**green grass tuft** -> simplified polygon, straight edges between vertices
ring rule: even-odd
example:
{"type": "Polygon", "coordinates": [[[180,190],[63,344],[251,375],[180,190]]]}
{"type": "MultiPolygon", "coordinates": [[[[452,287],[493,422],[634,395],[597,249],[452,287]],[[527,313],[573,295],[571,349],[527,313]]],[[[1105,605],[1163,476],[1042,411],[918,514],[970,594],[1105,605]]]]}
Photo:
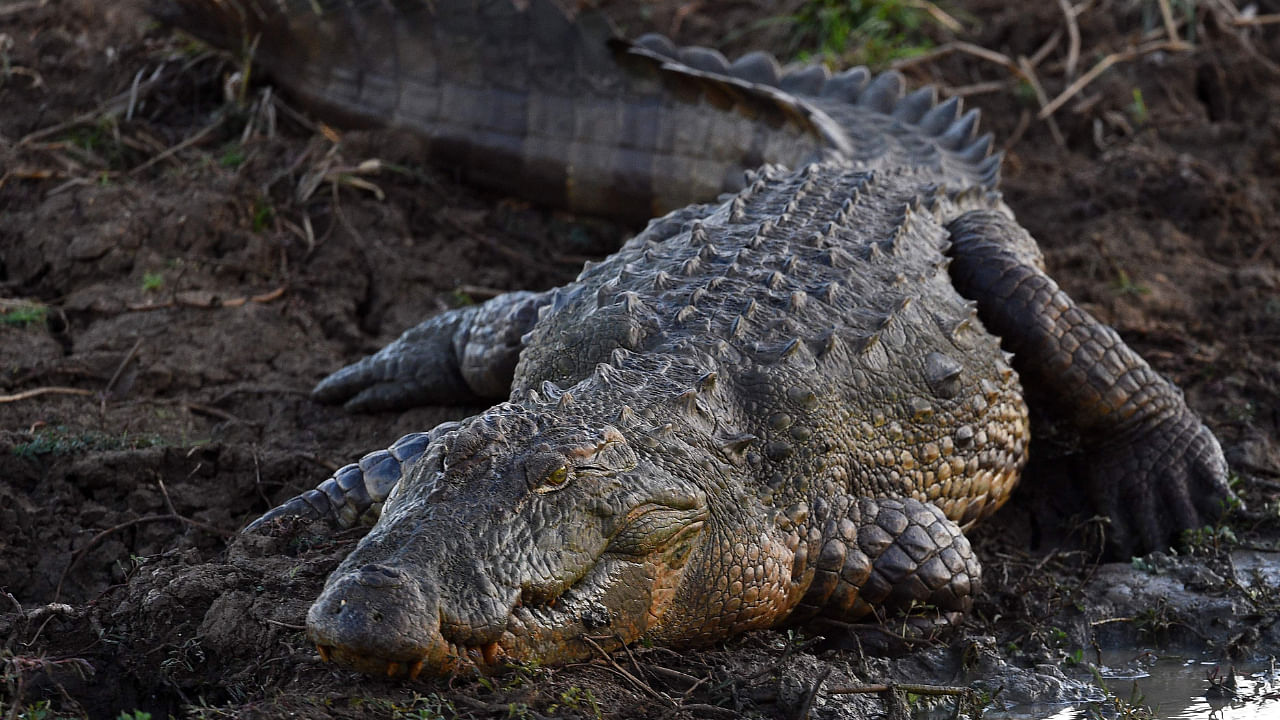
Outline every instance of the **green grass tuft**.
{"type": "Polygon", "coordinates": [[[807,0],[794,14],[778,19],[793,25],[792,52],[800,60],[820,59],[841,67],[858,65],[883,66],[896,60],[921,54],[932,48],[932,42],[922,31],[933,19],[919,4],[903,0],[807,0]]]}
{"type": "Polygon", "coordinates": [[[33,433],[30,441],[16,444],[12,448],[13,455],[32,459],[45,455],[60,456],[92,451],[135,449],[158,446],[163,444],[163,439],[156,435],[145,434],[141,435],[125,433],[117,436],[93,430],[75,431],[65,426],[58,425],[38,429],[33,433]]]}
{"type": "Polygon", "coordinates": [[[46,306],[35,303],[22,303],[7,307],[0,306],[0,325],[24,327],[45,322],[49,310],[46,306]]]}
{"type": "Polygon", "coordinates": [[[155,292],[160,290],[164,284],[164,278],[163,273],[148,271],[143,274],[141,287],[144,292],[155,292]]]}

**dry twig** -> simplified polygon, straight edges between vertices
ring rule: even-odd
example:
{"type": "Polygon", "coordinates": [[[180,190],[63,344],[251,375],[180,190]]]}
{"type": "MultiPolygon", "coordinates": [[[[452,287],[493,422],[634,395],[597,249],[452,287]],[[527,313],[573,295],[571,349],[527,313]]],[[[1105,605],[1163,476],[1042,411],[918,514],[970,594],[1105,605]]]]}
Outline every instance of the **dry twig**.
{"type": "Polygon", "coordinates": [[[83,396],[92,396],[94,391],[78,388],[54,386],[46,386],[32,389],[14,394],[0,396],[0,403],[10,403],[50,394],[76,395],[83,396]]]}
{"type": "Polygon", "coordinates": [[[807,693],[797,715],[797,720],[808,720],[814,699],[816,698],[820,688],[827,678],[832,670],[831,665],[826,665],[820,673],[807,693]]]}
{"type": "Polygon", "coordinates": [[[103,392],[101,402],[101,412],[105,416],[107,401],[124,371],[129,364],[136,356],[138,351],[142,345],[143,339],[139,337],[117,367],[107,384],[103,392]]]}
{"type": "Polygon", "coordinates": [[[874,683],[839,687],[826,690],[827,694],[874,694],[898,690],[919,695],[938,696],[958,696],[972,693],[971,688],[956,686],[944,686],[921,684],[897,683],[874,683]]]}
{"type": "Polygon", "coordinates": [[[1114,53],[1107,55],[1038,112],[1037,118],[1043,120],[1048,118],[1070,99],[1079,93],[1108,69],[1118,63],[1131,61],[1144,55],[1159,51],[1180,51],[1188,49],[1184,43],[1173,43],[1166,41],[1161,41],[1143,45],[1126,51],[1114,53]]]}
{"type": "MultiPolygon", "coordinates": [[[[1028,83],[1034,92],[1038,102],[1042,108],[1046,105],[1048,99],[1035,71],[1028,60],[1024,57],[1019,57],[1019,64],[1028,83]]],[[[1051,116],[1045,119],[1055,143],[1060,147],[1065,147],[1065,139],[1055,119],[1051,116]]]]}
{"type": "Polygon", "coordinates": [[[1280,13],[1275,14],[1270,14],[1258,15],[1251,17],[1236,17],[1231,20],[1233,26],[1241,27],[1274,24],[1280,24],[1280,13]]]}
{"type": "Polygon", "coordinates": [[[1067,79],[1074,78],[1077,68],[1081,43],[1081,39],[1076,12],[1068,0],[1058,0],[1059,5],[1065,17],[1069,41],[1065,72],[1067,79]]]}
{"type": "Polygon", "coordinates": [[[1158,0],[1159,7],[1161,12],[1162,18],[1169,41],[1182,44],[1177,32],[1177,26],[1173,16],[1169,0],[1158,0]]]}
{"type": "Polygon", "coordinates": [[[958,33],[963,31],[963,25],[953,16],[941,9],[934,3],[927,0],[908,0],[910,5],[923,10],[928,13],[935,22],[954,33],[958,33]]]}
{"type": "Polygon", "coordinates": [[[619,665],[608,652],[607,652],[590,636],[584,635],[583,639],[601,654],[602,659],[616,672],[633,685],[637,690],[671,706],[675,706],[675,702],[664,693],[658,692],[647,683],[637,678],[631,673],[619,665]]]}
{"type": "Polygon", "coordinates": [[[954,52],[961,52],[1004,67],[1021,78],[1022,74],[1017,64],[1006,55],[968,42],[960,41],[953,41],[924,54],[900,60],[891,65],[892,69],[899,70],[916,65],[926,63],[954,52]]]}
{"type": "Polygon", "coordinates": [[[27,0],[23,1],[9,3],[5,6],[0,8],[0,18],[23,13],[43,6],[47,4],[48,0],[27,0]]]}
{"type": "Polygon", "coordinates": [[[201,142],[215,130],[221,126],[224,118],[220,115],[216,120],[193,135],[173,146],[157,154],[128,172],[132,175],[136,175],[155,164],[172,156],[185,149],[201,142]]]}

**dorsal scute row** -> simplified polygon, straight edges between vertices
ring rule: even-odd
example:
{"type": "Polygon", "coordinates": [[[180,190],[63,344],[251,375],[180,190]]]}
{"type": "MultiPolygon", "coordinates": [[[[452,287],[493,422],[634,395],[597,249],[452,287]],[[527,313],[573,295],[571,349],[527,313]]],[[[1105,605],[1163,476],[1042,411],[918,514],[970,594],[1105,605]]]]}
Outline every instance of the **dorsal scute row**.
{"type": "Polygon", "coordinates": [[[931,211],[945,195],[910,171],[860,172],[824,164],[776,175],[764,187],[749,186],[713,211],[687,220],[680,232],[662,231],[663,242],[653,243],[639,236],[598,271],[612,273],[599,276],[592,312],[604,312],[614,321],[643,329],[636,345],[653,348],[687,336],[723,341],[742,348],[754,343],[785,348],[787,357],[800,352],[793,336],[781,337],[792,326],[815,331],[814,318],[837,311],[848,315],[837,320],[852,332],[871,332],[916,286],[945,271],[945,236],[931,211]],[[648,251],[652,264],[634,263],[634,258],[648,251]]]}
{"type": "Polygon", "coordinates": [[[964,112],[959,96],[939,102],[937,90],[928,86],[908,93],[902,73],[891,70],[875,75],[863,66],[832,74],[821,64],[782,66],[773,56],[756,50],[731,62],[720,52],[699,46],[678,47],[667,37],[652,32],[635,39],[630,51],[659,61],[669,71],[689,73],[705,79],[718,79],[737,88],[760,90],[782,105],[792,101],[798,113],[805,116],[820,132],[830,134],[833,126],[840,131],[826,140],[841,156],[866,166],[903,164],[934,169],[955,185],[974,184],[990,189],[998,185],[1001,154],[992,154],[992,135],[978,136],[979,113],[976,109],[964,112]],[[887,146],[890,138],[896,138],[897,147],[887,146]]]}

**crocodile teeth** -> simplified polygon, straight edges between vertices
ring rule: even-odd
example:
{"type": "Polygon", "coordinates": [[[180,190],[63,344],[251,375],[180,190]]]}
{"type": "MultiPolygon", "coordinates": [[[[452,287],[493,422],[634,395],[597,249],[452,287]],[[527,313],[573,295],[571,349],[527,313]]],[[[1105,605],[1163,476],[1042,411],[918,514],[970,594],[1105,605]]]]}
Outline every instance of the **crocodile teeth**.
{"type": "Polygon", "coordinates": [[[329,662],[331,655],[331,651],[329,647],[323,645],[317,644],[316,648],[322,662],[329,662]]]}
{"type": "Polygon", "coordinates": [[[481,649],[484,659],[486,665],[496,665],[499,648],[498,644],[496,641],[484,645],[481,649]]]}
{"type": "Polygon", "coordinates": [[[410,680],[416,680],[422,671],[424,666],[424,659],[419,659],[411,664],[409,667],[409,676],[410,680]]]}
{"type": "Polygon", "coordinates": [[[398,673],[400,669],[399,663],[395,662],[388,662],[387,669],[386,673],[388,677],[395,677],[398,673]]]}

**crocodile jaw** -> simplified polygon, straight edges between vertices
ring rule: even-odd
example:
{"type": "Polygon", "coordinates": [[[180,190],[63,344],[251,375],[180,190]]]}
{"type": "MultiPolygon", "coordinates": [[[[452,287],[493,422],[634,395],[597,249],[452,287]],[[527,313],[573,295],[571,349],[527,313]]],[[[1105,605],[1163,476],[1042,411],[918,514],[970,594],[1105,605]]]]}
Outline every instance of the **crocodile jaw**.
{"type": "Polygon", "coordinates": [[[493,576],[468,573],[471,598],[466,603],[486,608],[475,627],[445,626],[446,604],[460,604],[459,600],[442,600],[437,570],[368,563],[349,569],[338,569],[307,615],[307,637],[316,647],[321,657],[372,675],[437,677],[470,671],[491,674],[512,663],[532,662],[556,664],[582,660],[600,652],[608,652],[640,639],[670,611],[686,563],[700,544],[708,518],[705,508],[674,509],[657,505],[633,514],[615,537],[618,542],[601,553],[578,580],[554,596],[534,600],[536,592],[498,589],[493,576]],[[655,544],[636,543],[634,527],[652,530],[644,520],[656,515],[680,527],[661,534],[655,544]]]}

